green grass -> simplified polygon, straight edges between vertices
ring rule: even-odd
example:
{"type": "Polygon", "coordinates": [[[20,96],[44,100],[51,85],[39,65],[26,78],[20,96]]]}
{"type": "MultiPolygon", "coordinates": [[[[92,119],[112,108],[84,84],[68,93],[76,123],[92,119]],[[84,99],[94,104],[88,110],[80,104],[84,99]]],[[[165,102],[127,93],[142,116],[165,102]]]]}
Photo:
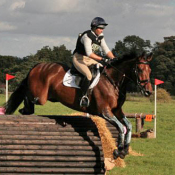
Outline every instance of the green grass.
{"type": "MultiPolygon", "coordinates": [[[[162,175],[166,175],[175,174],[175,148],[174,150],[175,142],[175,102],[173,99],[173,102],[168,104],[164,103],[158,103],[157,110],[157,139],[132,139],[131,145],[132,149],[145,155],[142,157],[127,156],[125,159],[126,164],[126,168],[116,168],[109,172],[108,175],[162,175]]],[[[153,112],[154,107],[154,103],[144,102],[126,102],[124,106],[124,111],[129,113],[138,112],[149,113],[153,112]]],[[[153,129],[153,122],[146,122],[145,125],[152,125],[153,129]]]]}
{"type": "MultiPolygon", "coordinates": [[[[144,155],[145,156],[137,157],[130,155],[125,158],[126,166],[125,168],[115,168],[108,173],[108,175],[171,175],[175,175],[175,99],[170,103],[157,103],[157,139],[146,139],[140,138],[134,139],[133,137],[131,144],[132,149],[144,155]]],[[[150,102],[144,98],[139,98],[139,97],[130,101],[126,101],[123,108],[124,112],[129,113],[149,113],[154,114],[154,103],[150,102]]],[[[75,112],[75,111],[63,106],[59,103],[53,103],[47,102],[46,106],[36,106],[36,114],[55,115],[69,114],[75,112]]],[[[144,129],[153,128],[153,122],[145,122],[144,129]]],[[[5,101],[5,96],[0,94],[0,107],[5,101]]],[[[130,119],[130,120],[135,127],[135,123],[134,119],[130,119]]],[[[18,112],[15,113],[18,114],[18,112]]]]}

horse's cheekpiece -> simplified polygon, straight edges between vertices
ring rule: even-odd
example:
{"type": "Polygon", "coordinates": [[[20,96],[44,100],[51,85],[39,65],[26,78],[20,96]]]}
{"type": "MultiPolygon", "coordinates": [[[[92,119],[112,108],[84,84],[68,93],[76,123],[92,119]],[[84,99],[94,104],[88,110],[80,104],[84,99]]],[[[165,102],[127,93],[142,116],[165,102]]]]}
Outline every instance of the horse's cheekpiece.
{"type": "MultiPolygon", "coordinates": [[[[68,70],[65,75],[63,79],[63,84],[68,87],[81,88],[80,86],[81,82],[84,77],[85,76],[83,76],[79,74],[73,74],[72,75],[71,70],[68,70]]],[[[92,82],[89,88],[89,89],[93,89],[98,83],[100,78],[100,64],[97,64],[96,69],[96,76],[92,82]]]]}

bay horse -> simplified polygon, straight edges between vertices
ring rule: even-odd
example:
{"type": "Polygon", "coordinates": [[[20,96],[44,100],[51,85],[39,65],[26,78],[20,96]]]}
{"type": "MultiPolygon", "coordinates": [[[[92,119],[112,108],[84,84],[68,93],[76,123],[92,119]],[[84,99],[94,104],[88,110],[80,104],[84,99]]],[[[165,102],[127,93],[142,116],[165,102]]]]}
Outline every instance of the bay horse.
{"type": "Polygon", "coordinates": [[[80,89],[69,87],[63,86],[63,78],[65,74],[69,68],[64,65],[56,63],[42,63],[38,64],[32,68],[25,79],[21,83],[17,89],[13,92],[5,106],[6,110],[5,114],[12,114],[17,109],[20,104],[24,101],[24,108],[19,110],[20,113],[25,115],[34,114],[34,104],[44,105],[48,99],[50,102],[60,102],[64,105],[75,110],[89,113],[93,115],[97,115],[103,118],[109,122],[117,128],[119,132],[118,148],[114,150],[113,154],[115,158],[119,157],[124,158],[127,153],[128,155],[128,150],[131,139],[132,124],[131,124],[124,114],[122,110],[122,105],[124,104],[126,97],[126,88],[129,81],[134,81],[139,88],[141,92],[146,96],[150,96],[152,92],[152,88],[150,80],[150,76],[151,70],[149,64],[152,58],[152,54],[150,55],[144,55],[136,56],[136,54],[131,53],[127,55],[124,55],[122,59],[118,60],[114,60],[106,66],[104,66],[100,79],[98,83],[94,88],[89,98],[90,100],[90,105],[87,107],[80,107],[79,100],[82,94],[80,89]]]}

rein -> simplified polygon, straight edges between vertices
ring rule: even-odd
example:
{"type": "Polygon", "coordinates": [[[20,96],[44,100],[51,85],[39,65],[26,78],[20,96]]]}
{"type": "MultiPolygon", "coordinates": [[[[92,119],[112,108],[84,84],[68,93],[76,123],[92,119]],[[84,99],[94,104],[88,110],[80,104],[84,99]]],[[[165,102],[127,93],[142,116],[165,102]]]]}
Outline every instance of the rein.
{"type": "Polygon", "coordinates": [[[108,80],[114,87],[116,89],[118,89],[118,86],[116,84],[114,80],[113,82],[113,79],[109,77],[107,73],[106,72],[105,70],[103,73],[108,80]]]}

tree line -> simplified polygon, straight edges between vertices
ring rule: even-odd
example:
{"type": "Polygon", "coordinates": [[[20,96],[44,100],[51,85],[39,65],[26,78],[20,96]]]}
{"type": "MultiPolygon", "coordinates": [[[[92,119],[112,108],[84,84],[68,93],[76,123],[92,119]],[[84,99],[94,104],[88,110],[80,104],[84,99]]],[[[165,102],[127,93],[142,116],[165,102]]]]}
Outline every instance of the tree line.
{"type": "MultiPolygon", "coordinates": [[[[145,40],[135,35],[130,35],[132,36],[127,36],[122,40],[117,41],[112,51],[119,59],[122,58],[122,55],[135,51],[138,55],[144,52],[153,52],[153,59],[150,64],[152,70],[151,77],[151,82],[154,83],[154,78],[160,79],[166,83],[159,85],[163,88],[168,91],[171,95],[175,95],[175,36],[164,37],[164,42],[160,43],[156,42],[153,46],[149,40],[145,40]]],[[[4,56],[0,55],[0,86],[5,83],[5,75],[6,73],[17,76],[16,78],[10,81],[10,90],[13,91],[19,84],[24,77],[26,77],[31,68],[38,63],[43,62],[57,62],[65,64],[71,67],[72,63],[72,51],[67,49],[65,45],[55,46],[56,47],[50,48],[49,46],[45,46],[39,50],[38,50],[36,54],[27,56],[23,58],[21,58],[10,56],[4,56]]],[[[130,84],[129,89],[131,91],[136,91],[136,87],[132,84],[130,84]]]]}

